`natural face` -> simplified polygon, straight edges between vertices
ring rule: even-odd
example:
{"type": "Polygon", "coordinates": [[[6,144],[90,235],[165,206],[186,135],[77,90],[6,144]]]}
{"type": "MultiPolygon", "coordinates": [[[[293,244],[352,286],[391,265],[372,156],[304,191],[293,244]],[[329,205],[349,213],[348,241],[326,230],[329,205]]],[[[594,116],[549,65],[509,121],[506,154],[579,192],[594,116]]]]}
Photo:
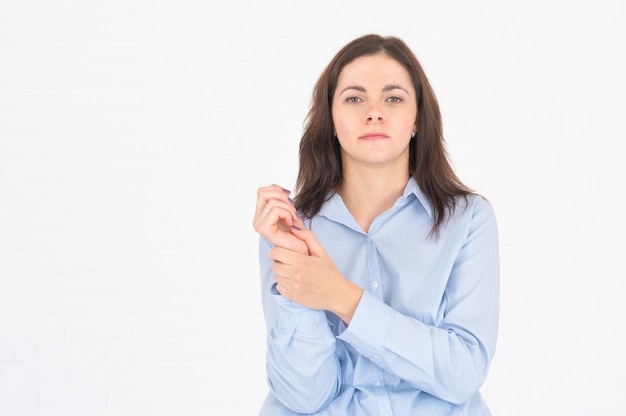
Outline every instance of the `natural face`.
{"type": "Polygon", "coordinates": [[[416,130],[417,106],[415,92],[408,72],[400,63],[384,54],[359,57],[344,67],[340,73],[332,105],[332,115],[335,129],[342,151],[342,160],[345,168],[360,166],[379,167],[393,166],[401,168],[405,167],[408,173],[409,147],[412,132],[416,130]]]}

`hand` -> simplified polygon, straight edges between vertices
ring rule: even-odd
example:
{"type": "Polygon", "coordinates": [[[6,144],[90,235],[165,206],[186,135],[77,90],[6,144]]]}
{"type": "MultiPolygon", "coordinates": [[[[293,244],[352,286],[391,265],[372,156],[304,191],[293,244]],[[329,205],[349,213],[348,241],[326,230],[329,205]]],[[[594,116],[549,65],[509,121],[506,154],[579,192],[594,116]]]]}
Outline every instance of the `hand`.
{"type": "Polygon", "coordinates": [[[314,309],[331,311],[341,318],[345,323],[349,324],[363,293],[362,289],[341,275],[335,264],[315,237],[312,231],[293,227],[292,234],[306,243],[309,255],[303,254],[281,247],[276,247],[270,251],[270,257],[274,262],[272,268],[278,291],[284,297],[303,306],[314,309]]]}
{"type": "Polygon", "coordinates": [[[270,185],[270,186],[258,188],[257,193],[257,200],[255,214],[253,221],[254,229],[276,247],[282,247],[303,254],[308,254],[308,249],[305,243],[301,239],[294,236],[291,230],[294,225],[299,228],[304,228],[304,224],[299,217],[292,201],[289,197],[290,191],[287,190],[277,185],[270,185]]]}

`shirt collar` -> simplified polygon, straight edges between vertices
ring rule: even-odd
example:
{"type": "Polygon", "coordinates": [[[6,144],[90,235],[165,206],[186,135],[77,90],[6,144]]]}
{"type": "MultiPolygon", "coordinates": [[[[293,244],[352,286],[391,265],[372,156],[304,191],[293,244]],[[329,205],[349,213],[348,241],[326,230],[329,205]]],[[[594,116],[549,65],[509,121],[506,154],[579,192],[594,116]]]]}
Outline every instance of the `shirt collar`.
{"type": "MultiPolygon", "coordinates": [[[[346,207],[340,195],[333,193],[328,200],[322,207],[318,215],[343,223],[356,229],[360,229],[346,207]]],[[[417,199],[424,208],[428,215],[432,218],[432,206],[427,198],[413,177],[410,177],[401,197],[395,202],[394,207],[408,203],[413,196],[417,199]]]]}
{"type": "Polygon", "coordinates": [[[406,199],[413,194],[420,202],[431,219],[432,217],[432,206],[427,196],[423,192],[413,177],[410,177],[408,181],[402,196],[398,200],[406,199]]]}

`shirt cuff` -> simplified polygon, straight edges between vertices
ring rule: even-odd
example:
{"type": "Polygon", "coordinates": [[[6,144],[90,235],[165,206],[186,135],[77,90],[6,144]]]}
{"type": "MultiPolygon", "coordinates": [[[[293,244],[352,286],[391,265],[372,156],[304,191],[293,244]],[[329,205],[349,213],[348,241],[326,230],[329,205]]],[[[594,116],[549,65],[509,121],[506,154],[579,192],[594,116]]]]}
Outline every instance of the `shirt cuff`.
{"type": "Polygon", "coordinates": [[[351,344],[358,348],[361,347],[367,349],[378,349],[383,343],[386,338],[394,317],[397,312],[368,292],[364,291],[351,321],[343,333],[338,338],[351,344]]]}
{"type": "Polygon", "coordinates": [[[276,283],[274,283],[271,288],[272,299],[274,300],[278,321],[283,325],[289,325],[289,326],[315,323],[320,322],[327,323],[326,315],[324,311],[312,309],[298,304],[282,296],[276,289],[276,283]]]}

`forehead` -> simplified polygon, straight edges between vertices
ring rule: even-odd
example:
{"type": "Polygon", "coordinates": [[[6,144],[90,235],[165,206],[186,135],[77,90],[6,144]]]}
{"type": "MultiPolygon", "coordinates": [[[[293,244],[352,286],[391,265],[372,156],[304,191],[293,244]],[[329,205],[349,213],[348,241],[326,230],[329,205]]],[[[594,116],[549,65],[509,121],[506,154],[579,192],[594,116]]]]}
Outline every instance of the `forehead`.
{"type": "Polygon", "coordinates": [[[365,56],[359,57],[345,66],[340,72],[337,83],[338,87],[343,85],[354,84],[365,86],[370,83],[372,87],[377,85],[398,84],[408,89],[412,89],[412,83],[410,75],[406,68],[394,59],[384,54],[376,54],[378,55],[365,56]]]}

